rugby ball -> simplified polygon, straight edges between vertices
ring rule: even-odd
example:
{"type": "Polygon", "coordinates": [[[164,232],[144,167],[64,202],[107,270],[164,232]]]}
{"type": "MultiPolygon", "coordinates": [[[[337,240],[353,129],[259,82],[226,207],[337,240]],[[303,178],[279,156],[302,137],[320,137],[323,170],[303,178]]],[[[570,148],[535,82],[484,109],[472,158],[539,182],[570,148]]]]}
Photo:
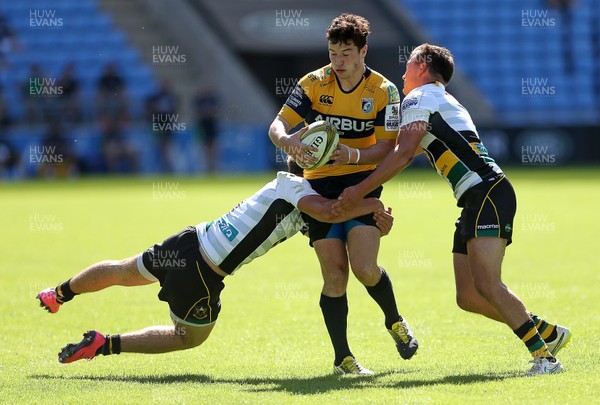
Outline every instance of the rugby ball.
{"type": "Polygon", "coordinates": [[[318,149],[316,152],[310,151],[305,152],[317,159],[317,163],[311,166],[307,166],[297,161],[298,165],[304,169],[312,170],[323,166],[329,162],[332,154],[335,150],[339,142],[339,135],[337,130],[333,124],[322,120],[311,123],[308,128],[302,135],[300,139],[301,142],[306,145],[312,146],[318,149]]]}

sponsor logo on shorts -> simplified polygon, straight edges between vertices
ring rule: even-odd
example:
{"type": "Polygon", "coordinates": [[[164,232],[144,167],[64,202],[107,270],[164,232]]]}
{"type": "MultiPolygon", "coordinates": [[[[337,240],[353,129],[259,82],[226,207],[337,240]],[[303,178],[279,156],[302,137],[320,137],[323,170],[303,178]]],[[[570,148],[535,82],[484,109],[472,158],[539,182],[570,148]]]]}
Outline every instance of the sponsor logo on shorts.
{"type": "Polygon", "coordinates": [[[477,228],[479,230],[499,229],[499,224],[488,224],[486,225],[478,225],[477,228]]]}

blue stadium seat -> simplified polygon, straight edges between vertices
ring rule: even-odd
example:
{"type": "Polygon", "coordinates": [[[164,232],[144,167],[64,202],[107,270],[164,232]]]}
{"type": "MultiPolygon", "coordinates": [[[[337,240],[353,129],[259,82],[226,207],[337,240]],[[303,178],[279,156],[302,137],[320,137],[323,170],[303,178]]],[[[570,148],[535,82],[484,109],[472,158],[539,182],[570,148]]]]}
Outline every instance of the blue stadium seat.
{"type": "Polygon", "coordinates": [[[565,117],[587,117],[594,122],[598,119],[591,113],[584,113],[580,110],[585,107],[591,112],[595,96],[591,92],[593,80],[589,73],[600,62],[594,59],[590,34],[600,18],[600,2],[593,0],[579,0],[572,10],[572,42],[565,44],[563,37],[566,27],[564,19],[557,11],[549,9],[545,18],[553,20],[555,26],[542,28],[522,23],[522,13],[532,10],[544,11],[548,8],[545,3],[526,4],[519,0],[504,0],[500,2],[489,0],[454,0],[451,7],[442,0],[398,0],[431,35],[437,42],[450,48],[454,54],[458,70],[467,74],[486,96],[492,105],[508,123],[523,123],[525,119],[538,119],[547,123],[553,120],[564,122],[565,117]],[[575,85],[579,89],[583,89],[577,99],[570,97],[528,97],[521,95],[521,80],[528,78],[547,79],[561,91],[567,91],[575,85]],[[569,61],[573,63],[575,73],[568,70],[569,61]],[[565,52],[566,46],[572,47],[572,53],[565,52]]]}
{"type": "MultiPolygon", "coordinates": [[[[50,3],[41,5],[39,0],[4,1],[0,5],[0,13],[5,15],[22,45],[22,50],[9,54],[7,58],[10,68],[0,76],[5,96],[10,99],[9,110],[16,119],[23,119],[25,115],[25,97],[23,89],[30,77],[30,67],[34,62],[40,65],[45,76],[58,79],[67,63],[73,62],[76,66],[76,75],[80,80],[80,93],[85,117],[92,117],[97,82],[106,63],[117,61],[130,88],[131,108],[140,117],[145,98],[158,85],[151,66],[143,62],[139,51],[130,44],[123,32],[116,28],[110,15],[106,14],[99,9],[97,0],[54,0],[50,3]],[[62,18],[63,26],[52,29],[30,27],[29,12],[37,9],[54,10],[56,18],[62,18]]],[[[93,129],[85,126],[75,130],[78,138],[77,152],[93,163],[98,157],[101,136],[93,129]]],[[[28,142],[33,142],[44,134],[37,128],[31,128],[28,124],[23,130],[20,125],[16,127],[17,138],[22,140],[21,148],[28,142]]],[[[95,167],[100,169],[100,164],[96,160],[95,167]]],[[[137,131],[139,139],[139,128],[131,130],[137,131]]],[[[140,145],[149,145],[146,141],[140,145]]]]}

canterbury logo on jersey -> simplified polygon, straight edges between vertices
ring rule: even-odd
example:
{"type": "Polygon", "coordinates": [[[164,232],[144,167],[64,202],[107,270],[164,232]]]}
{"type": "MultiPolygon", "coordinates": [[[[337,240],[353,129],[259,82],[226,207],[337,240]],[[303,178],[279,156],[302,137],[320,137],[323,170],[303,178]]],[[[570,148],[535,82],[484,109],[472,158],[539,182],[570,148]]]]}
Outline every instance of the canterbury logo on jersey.
{"type": "Polygon", "coordinates": [[[319,102],[323,104],[329,105],[333,105],[333,96],[329,95],[321,95],[319,99],[319,102]]]}
{"type": "Polygon", "coordinates": [[[338,131],[342,134],[345,132],[353,132],[359,135],[364,132],[369,132],[370,134],[373,130],[375,125],[375,120],[361,120],[344,117],[328,116],[320,114],[315,117],[314,121],[323,120],[329,122],[335,126],[338,131]]]}

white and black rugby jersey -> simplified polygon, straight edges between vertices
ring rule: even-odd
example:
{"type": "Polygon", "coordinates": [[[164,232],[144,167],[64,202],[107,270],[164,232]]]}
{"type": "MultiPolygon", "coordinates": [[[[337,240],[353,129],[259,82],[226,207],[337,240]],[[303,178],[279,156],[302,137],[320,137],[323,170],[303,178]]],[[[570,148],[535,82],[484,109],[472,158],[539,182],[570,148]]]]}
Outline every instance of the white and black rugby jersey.
{"type": "Polygon", "coordinates": [[[285,172],[278,172],[277,177],[252,196],[243,201],[226,214],[211,222],[198,224],[197,228],[199,243],[210,259],[226,273],[231,274],[243,265],[264,254],[276,245],[294,235],[303,228],[304,224],[300,212],[297,208],[298,201],[303,197],[310,195],[318,195],[304,178],[285,172]]]}
{"type": "Polygon", "coordinates": [[[465,191],[477,184],[503,175],[502,170],[488,154],[487,150],[481,141],[469,113],[453,96],[446,92],[443,84],[436,82],[421,86],[412,90],[401,103],[402,119],[401,126],[408,125],[413,122],[422,121],[428,122],[427,131],[420,144],[425,151],[430,163],[443,178],[447,180],[453,190],[455,197],[458,201],[465,191]]]}

